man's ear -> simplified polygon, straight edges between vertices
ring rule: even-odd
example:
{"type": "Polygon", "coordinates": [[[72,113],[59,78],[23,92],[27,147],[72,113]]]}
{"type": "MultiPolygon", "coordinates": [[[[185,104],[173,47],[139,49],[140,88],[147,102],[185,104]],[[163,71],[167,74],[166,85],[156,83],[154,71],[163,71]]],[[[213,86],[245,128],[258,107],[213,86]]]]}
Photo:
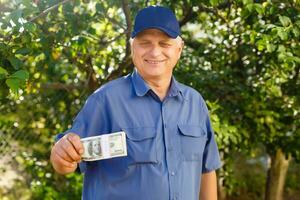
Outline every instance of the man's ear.
{"type": "Polygon", "coordinates": [[[133,52],[133,44],[134,38],[130,38],[129,40],[130,46],[130,54],[132,58],[133,52]]]}
{"type": "Polygon", "coordinates": [[[185,45],[184,41],[182,39],[182,45],[181,43],[182,51],[185,45]]]}
{"type": "Polygon", "coordinates": [[[181,39],[180,43],[181,41],[179,49],[180,52],[179,57],[178,59],[179,59],[182,53],[184,46],[184,41],[181,39]]]}

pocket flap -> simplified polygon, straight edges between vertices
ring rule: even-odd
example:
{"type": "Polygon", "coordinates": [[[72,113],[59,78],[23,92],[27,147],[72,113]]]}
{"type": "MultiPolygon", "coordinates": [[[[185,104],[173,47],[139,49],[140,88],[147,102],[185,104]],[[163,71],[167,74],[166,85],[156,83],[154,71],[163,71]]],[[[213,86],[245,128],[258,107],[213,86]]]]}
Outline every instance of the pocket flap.
{"type": "Polygon", "coordinates": [[[186,136],[195,137],[202,137],[206,135],[205,131],[200,127],[202,126],[188,125],[184,125],[178,124],[178,128],[179,128],[181,134],[186,136]]]}
{"type": "Polygon", "coordinates": [[[140,141],[151,138],[155,137],[156,133],[156,131],[154,127],[138,127],[136,128],[125,128],[124,130],[126,134],[126,135],[130,140],[135,141],[140,141]]]}

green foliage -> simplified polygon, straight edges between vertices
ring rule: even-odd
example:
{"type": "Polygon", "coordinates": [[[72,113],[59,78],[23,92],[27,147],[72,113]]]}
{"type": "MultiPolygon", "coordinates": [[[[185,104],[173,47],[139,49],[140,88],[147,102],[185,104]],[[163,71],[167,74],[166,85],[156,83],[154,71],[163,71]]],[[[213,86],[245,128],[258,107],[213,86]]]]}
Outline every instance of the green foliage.
{"type": "Polygon", "coordinates": [[[65,177],[55,174],[48,160],[42,160],[32,155],[30,155],[24,152],[16,158],[20,165],[25,166],[25,170],[30,176],[31,181],[29,187],[32,193],[31,199],[36,200],[45,199],[49,200],[60,199],[72,199],[76,200],[77,199],[81,199],[82,180],[82,175],[78,174],[72,174],[65,177]]]}
{"type": "Polygon", "coordinates": [[[7,77],[6,82],[6,83],[13,92],[17,93],[18,89],[21,88],[22,85],[24,85],[26,80],[28,80],[29,76],[28,72],[24,70],[20,70],[18,71],[17,71],[11,75],[7,77]]]}

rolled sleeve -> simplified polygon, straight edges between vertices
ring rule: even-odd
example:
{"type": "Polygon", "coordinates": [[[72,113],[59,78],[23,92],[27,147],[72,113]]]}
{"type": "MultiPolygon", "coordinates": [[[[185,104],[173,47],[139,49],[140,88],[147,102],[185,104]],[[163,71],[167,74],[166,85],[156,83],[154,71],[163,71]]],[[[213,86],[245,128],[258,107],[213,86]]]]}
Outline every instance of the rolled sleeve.
{"type": "Polygon", "coordinates": [[[203,157],[202,173],[207,173],[211,171],[213,171],[221,167],[221,163],[218,148],[215,139],[214,134],[209,117],[208,111],[206,105],[205,108],[207,112],[206,120],[205,125],[206,123],[207,139],[206,145],[205,147],[203,157]]]}

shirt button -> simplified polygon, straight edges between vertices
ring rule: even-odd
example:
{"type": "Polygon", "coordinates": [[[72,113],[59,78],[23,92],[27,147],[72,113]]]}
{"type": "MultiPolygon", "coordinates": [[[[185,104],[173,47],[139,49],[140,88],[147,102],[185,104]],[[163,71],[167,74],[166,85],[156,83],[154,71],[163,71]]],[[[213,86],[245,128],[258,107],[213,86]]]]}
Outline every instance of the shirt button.
{"type": "Polygon", "coordinates": [[[175,172],[173,170],[170,174],[172,175],[170,176],[174,176],[175,174],[175,172]]]}

